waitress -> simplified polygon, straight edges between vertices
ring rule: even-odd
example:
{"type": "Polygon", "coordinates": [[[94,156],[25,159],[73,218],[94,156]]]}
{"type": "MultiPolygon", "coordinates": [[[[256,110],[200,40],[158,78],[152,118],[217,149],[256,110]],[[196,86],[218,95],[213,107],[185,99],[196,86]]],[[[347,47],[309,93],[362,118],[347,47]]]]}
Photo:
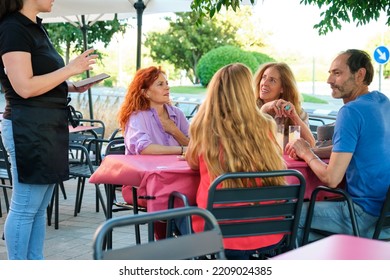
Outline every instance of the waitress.
{"type": "Polygon", "coordinates": [[[64,61],[54,48],[43,25],[37,15],[42,12],[50,12],[54,1],[50,0],[0,0],[0,80],[5,93],[6,105],[3,117],[1,135],[6,149],[10,157],[13,182],[13,189],[10,210],[5,223],[4,232],[8,255],[8,259],[44,259],[43,252],[45,235],[46,209],[51,198],[55,184],[68,178],[68,114],[67,99],[68,91],[76,91],[81,92],[87,90],[91,85],[76,89],[72,84],[67,82],[70,77],[91,69],[97,56],[92,54],[93,50],[87,50],[65,66],[64,61]]]}

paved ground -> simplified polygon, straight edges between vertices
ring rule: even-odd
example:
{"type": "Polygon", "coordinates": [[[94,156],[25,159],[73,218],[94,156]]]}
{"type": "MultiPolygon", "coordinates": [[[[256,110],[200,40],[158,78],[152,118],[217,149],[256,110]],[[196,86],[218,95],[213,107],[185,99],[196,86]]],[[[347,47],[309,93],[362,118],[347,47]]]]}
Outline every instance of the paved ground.
{"type": "MultiPolygon", "coordinates": [[[[61,194],[60,198],[59,223],[59,229],[54,229],[54,224],[46,227],[45,259],[50,260],[92,260],[93,253],[92,248],[92,242],[94,233],[98,226],[105,221],[104,212],[95,212],[95,198],[94,185],[88,184],[85,189],[83,204],[81,211],[76,217],[73,216],[74,204],[75,200],[76,180],[73,179],[65,182],[66,193],[68,197],[65,201],[61,194]]],[[[113,246],[122,246],[122,245],[135,242],[134,232],[133,228],[123,228],[125,229],[116,230],[113,235],[113,246]]],[[[2,209],[3,217],[0,218],[0,235],[2,235],[4,223],[6,215],[5,210],[3,193],[1,190],[0,197],[2,204],[2,209]]],[[[0,240],[0,260],[7,260],[5,244],[5,241],[0,240]]],[[[114,217],[132,214],[128,211],[114,213],[114,217]]],[[[145,230],[141,228],[141,235],[146,236],[145,230]]],[[[120,192],[116,195],[120,196],[120,192]]]]}

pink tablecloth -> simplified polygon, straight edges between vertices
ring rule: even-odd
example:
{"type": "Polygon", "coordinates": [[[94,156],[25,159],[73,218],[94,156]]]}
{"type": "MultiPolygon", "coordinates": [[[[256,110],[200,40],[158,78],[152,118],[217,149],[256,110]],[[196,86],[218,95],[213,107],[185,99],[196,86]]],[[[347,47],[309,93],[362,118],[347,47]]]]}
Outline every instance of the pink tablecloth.
{"type": "MultiPolygon", "coordinates": [[[[136,186],[140,189],[143,188],[147,195],[156,199],[149,199],[147,205],[148,211],[152,211],[166,209],[167,205],[167,198],[172,191],[179,191],[187,196],[191,204],[195,204],[196,193],[199,183],[199,172],[190,169],[186,161],[179,160],[176,155],[109,155],[104,159],[102,163],[89,180],[90,183],[103,184],[125,185],[136,186]]],[[[306,187],[305,198],[310,198],[312,190],[322,183],[304,161],[296,161],[285,155],[285,159],[288,169],[295,169],[301,172],[306,180],[306,187]]]]}
{"type": "Polygon", "coordinates": [[[332,235],[299,248],[274,257],[272,260],[390,260],[390,244],[387,242],[345,235],[332,235]]]}
{"type": "Polygon", "coordinates": [[[89,182],[94,183],[99,183],[136,186],[140,189],[144,188],[146,196],[154,198],[147,200],[147,207],[148,211],[153,211],[166,209],[169,195],[172,191],[177,191],[183,193],[188,197],[190,204],[195,205],[196,192],[199,184],[199,173],[190,169],[186,161],[179,160],[176,155],[110,155],[105,157],[102,163],[90,178],[89,182]]]}
{"type": "Polygon", "coordinates": [[[80,125],[76,127],[73,127],[69,125],[69,133],[75,133],[79,132],[92,131],[97,128],[99,127],[93,126],[88,126],[80,125]]]}
{"type": "MultiPolygon", "coordinates": [[[[287,155],[283,155],[284,159],[286,163],[288,169],[294,169],[302,173],[302,174],[306,180],[306,188],[304,197],[305,199],[309,199],[313,190],[318,186],[320,185],[324,185],[315,174],[307,164],[305,161],[298,161],[291,158],[287,155]]],[[[319,193],[318,198],[319,200],[323,200],[325,198],[325,194],[319,193]]],[[[290,179],[296,179],[291,177],[286,179],[290,183],[296,183],[296,181],[290,179]]],[[[328,196],[333,196],[335,195],[326,194],[328,196]]],[[[328,159],[323,161],[328,162],[328,159]]]]}

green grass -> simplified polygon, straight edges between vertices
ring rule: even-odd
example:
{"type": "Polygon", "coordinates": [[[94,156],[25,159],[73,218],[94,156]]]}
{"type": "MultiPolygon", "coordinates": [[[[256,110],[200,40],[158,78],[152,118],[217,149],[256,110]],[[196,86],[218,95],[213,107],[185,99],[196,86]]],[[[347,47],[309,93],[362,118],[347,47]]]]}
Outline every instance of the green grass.
{"type": "MultiPolygon", "coordinates": [[[[171,88],[170,86],[171,92],[181,94],[205,94],[206,92],[206,88],[201,86],[172,86],[171,88]]],[[[308,94],[302,94],[304,101],[305,102],[321,104],[328,104],[328,102],[312,95],[308,94]]]]}
{"type": "Polygon", "coordinates": [[[312,103],[323,104],[327,104],[329,103],[325,100],[321,100],[323,99],[316,97],[312,95],[306,94],[302,94],[304,101],[305,102],[312,103]]]}
{"type": "Polygon", "coordinates": [[[206,92],[206,88],[201,86],[172,86],[171,88],[170,86],[171,92],[183,94],[197,94],[197,93],[201,94],[205,94],[206,92]]]}

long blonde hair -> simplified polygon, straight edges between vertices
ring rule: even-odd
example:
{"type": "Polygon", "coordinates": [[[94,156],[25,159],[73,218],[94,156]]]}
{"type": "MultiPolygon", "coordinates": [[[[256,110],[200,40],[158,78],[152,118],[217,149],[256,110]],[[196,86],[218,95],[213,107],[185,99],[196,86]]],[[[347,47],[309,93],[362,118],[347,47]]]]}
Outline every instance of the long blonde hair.
{"type": "MultiPolygon", "coordinates": [[[[250,71],[244,64],[234,63],[221,68],[213,77],[209,84],[206,97],[192,121],[190,127],[190,135],[191,147],[188,156],[194,158],[203,155],[211,180],[224,173],[228,172],[251,171],[264,171],[277,170],[285,168],[281,150],[275,139],[276,124],[272,118],[260,112],[256,105],[252,84],[252,75],[250,71]]],[[[284,178],[272,178],[263,182],[279,184],[284,183],[284,178]]]]}

